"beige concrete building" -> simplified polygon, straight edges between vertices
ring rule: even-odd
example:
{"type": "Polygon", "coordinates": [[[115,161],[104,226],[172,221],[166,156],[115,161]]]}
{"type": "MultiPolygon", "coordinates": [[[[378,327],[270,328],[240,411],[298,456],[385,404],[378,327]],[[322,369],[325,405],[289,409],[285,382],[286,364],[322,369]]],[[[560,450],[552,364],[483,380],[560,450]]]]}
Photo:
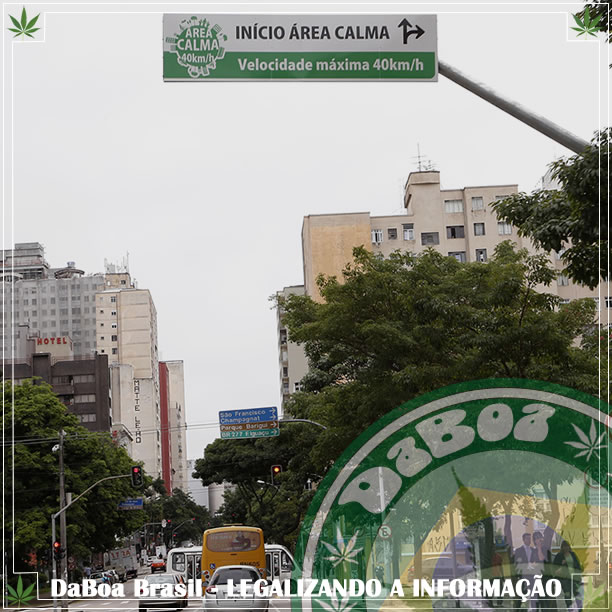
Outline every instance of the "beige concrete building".
{"type": "MultiPolygon", "coordinates": [[[[446,256],[452,256],[463,262],[484,262],[493,255],[496,246],[504,240],[510,240],[520,247],[536,252],[531,241],[518,235],[516,228],[498,220],[491,206],[491,202],[518,192],[517,184],[471,186],[455,189],[441,189],[439,172],[435,171],[411,172],[405,185],[403,214],[390,216],[373,216],[367,212],[309,215],[303,219],[302,241],[305,293],[318,301],[322,300],[315,281],[320,274],[342,278],[342,270],[352,259],[353,247],[361,246],[387,257],[396,250],[418,254],[430,246],[446,256]]],[[[281,369],[281,394],[284,402],[299,386],[299,379],[307,370],[302,349],[290,342],[286,345],[282,343],[284,329],[279,318],[279,362],[281,369]],[[294,369],[293,358],[297,363],[294,369]]],[[[550,253],[551,264],[560,271],[555,283],[541,289],[558,296],[563,304],[583,296],[597,300],[598,291],[572,283],[562,274],[563,264],[558,253],[550,253]]],[[[612,299],[607,297],[602,307],[612,308],[612,299]]],[[[602,285],[602,296],[606,290],[602,285]]]]}
{"type": "Polygon", "coordinates": [[[168,417],[170,432],[170,440],[172,463],[172,476],[173,488],[178,488],[187,493],[189,492],[189,478],[187,464],[186,425],[184,378],[184,365],[182,360],[164,361],[168,369],[168,417]]]}
{"type": "Polygon", "coordinates": [[[111,375],[113,418],[124,425],[132,433],[132,458],[143,462],[146,472],[155,478],[161,476],[162,445],[161,440],[159,373],[157,339],[157,316],[152,298],[148,290],[136,289],[131,282],[128,274],[106,274],[105,279],[105,289],[96,294],[96,344],[99,353],[108,355],[111,375]]]}
{"type": "MultiPolygon", "coordinates": [[[[308,363],[302,347],[292,342],[288,342],[288,330],[282,322],[282,309],[277,308],[277,332],[279,363],[279,377],[280,381],[282,402],[281,407],[283,411],[286,402],[290,395],[295,392],[300,390],[301,386],[301,381],[308,371],[308,363]]],[[[277,297],[287,297],[293,294],[300,295],[304,295],[305,291],[303,285],[286,287],[281,291],[277,292],[277,297]]]]}

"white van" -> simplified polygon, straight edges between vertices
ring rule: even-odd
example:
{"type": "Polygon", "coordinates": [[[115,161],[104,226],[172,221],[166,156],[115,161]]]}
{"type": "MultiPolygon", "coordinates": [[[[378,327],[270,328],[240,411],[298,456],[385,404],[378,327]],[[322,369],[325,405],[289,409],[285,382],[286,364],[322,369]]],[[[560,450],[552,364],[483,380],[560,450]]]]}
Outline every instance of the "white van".
{"type": "Polygon", "coordinates": [[[295,567],[295,562],[293,557],[287,548],[281,545],[275,544],[265,544],[266,566],[269,578],[282,580],[291,578],[293,570],[295,567]]]}

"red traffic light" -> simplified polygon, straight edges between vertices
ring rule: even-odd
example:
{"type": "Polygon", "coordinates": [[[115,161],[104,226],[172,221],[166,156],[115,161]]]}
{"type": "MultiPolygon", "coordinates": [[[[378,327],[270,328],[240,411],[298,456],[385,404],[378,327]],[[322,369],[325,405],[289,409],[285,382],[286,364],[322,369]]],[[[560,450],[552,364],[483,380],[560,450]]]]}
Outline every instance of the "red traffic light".
{"type": "Polygon", "coordinates": [[[58,551],[61,547],[61,543],[60,541],[56,541],[53,543],[53,547],[55,551],[58,551]]]}
{"type": "Polygon", "coordinates": [[[272,467],[272,470],[274,474],[279,474],[282,470],[281,466],[277,465],[276,465],[272,467]]]}

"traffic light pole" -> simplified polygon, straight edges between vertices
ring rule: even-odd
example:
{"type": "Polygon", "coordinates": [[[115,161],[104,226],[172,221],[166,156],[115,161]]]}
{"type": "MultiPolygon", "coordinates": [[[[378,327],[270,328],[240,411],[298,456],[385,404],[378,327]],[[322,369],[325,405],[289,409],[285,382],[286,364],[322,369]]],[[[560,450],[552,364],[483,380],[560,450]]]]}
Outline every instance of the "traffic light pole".
{"type": "MultiPolygon", "coordinates": [[[[59,433],[59,503],[60,511],[65,507],[66,503],[65,480],[64,457],[64,445],[65,431],[62,429],[59,433]]],[[[67,581],[67,557],[66,518],[65,512],[60,515],[60,540],[65,553],[58,561],[60,568],[60,575],[63,580],[67,581]]]]}
{"type": "MultiPolygon", "coordinates": [[[[55,552],[53,544],[56,542],[56,519],[59,517],[64,515],[67,509],[99,484],[106,481],[123,478],[131,478],[132,474],[124,474],[126,475],[111,476],[100,479],[75,498],[70,501],[71,502],[62,506],[62,499],[60,494],[60,509],[58,512],[51,515],[52,548],[51,546],[53,558],[55,552]]],[[[57,565],[54,560],[52,567],[52,578],[57,580],[57,565]]],[[[53,609],[58,610],[57,597],[53,596],[53,609]]],[[[61,545],[65,546],[65,540],[63,540],[61,545]]],[[[62,438],[60,435],[60,443],[62,442],[62,438]]],[[[61,472],[62,482],[63,480],[63,475],[61,472]]]]}

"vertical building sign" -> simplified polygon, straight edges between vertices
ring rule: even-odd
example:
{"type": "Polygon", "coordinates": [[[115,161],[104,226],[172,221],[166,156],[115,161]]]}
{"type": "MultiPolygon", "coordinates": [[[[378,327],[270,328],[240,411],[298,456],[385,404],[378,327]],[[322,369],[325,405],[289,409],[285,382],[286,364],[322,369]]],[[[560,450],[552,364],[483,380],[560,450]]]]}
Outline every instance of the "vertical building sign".
{"type": "Polygon", "coordinates": [[[135,443],[138,444],[142,443],[141,421],[140,414],[140,380],[135,378],[134,381],[134,421],[135,443]]]}

